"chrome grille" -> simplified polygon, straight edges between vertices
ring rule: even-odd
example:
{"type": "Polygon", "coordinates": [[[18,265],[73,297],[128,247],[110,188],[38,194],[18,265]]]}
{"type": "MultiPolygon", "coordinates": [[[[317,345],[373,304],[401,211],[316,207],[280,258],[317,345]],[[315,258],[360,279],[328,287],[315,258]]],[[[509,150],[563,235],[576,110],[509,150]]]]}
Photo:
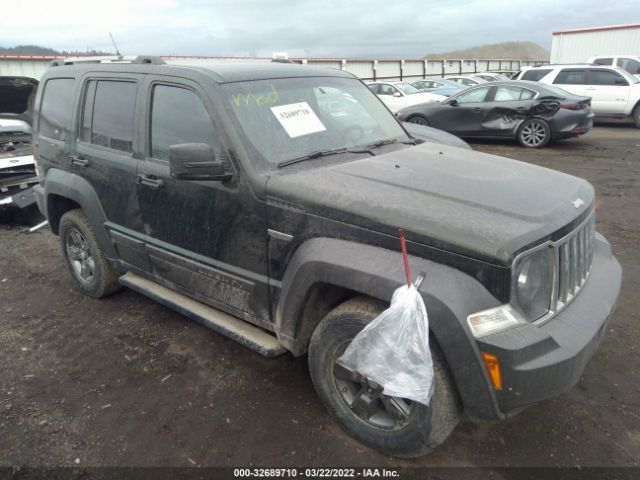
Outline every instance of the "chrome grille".
{"type": "Polygon", "coordinates": [[[593,258],[595,233],[595,213],[592,213],[579,227],[560,240],[554,243],[556,258],[556,286],[552,303],[552,309],[558,312],[573,300],[586,281],[590,272],[593,258]]]}

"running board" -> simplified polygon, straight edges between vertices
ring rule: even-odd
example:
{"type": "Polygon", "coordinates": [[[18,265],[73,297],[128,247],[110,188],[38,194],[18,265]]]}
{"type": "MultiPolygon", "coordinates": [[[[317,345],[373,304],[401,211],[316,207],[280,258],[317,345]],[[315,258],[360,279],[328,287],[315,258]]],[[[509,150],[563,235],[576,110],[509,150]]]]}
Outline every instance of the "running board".
{"type": "Polygon", "coordinates": [[[161,285],[129,271],[118,279],[121,284],[146,296],[166,306],[219,333],[234,340],[266,357],[271,358],[284,354],[286,350],[273,335],[246,322],[161,285]]]}

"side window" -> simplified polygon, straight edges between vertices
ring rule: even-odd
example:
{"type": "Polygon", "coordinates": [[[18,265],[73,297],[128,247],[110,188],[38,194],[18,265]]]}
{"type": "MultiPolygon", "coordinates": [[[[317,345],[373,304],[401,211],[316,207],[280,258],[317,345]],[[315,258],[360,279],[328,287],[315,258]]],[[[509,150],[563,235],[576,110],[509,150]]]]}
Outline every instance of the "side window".
{"type": "Polygon", "coordinates": [[[75,89],[75,79],[63,78],[61,79],[51,79],[46,82],[41,106],[41,110],[39,124],[39,131],[40,135],[56,140],[64,141],[69,130],[72,117],[75,89]]]}
{"type": "Polygon", "coordinates": [[[137,86],[135,82],[103,80],[96,81],[92,80],[87,83],[84,100],[81,137],[82,141],[96,145],[110,148],[128,153],[132,152],[134,113],[137,86]]]}
{"type": "Polygon", "coordinates": [[[397,91],[393,86],[385,84],[380,84],[379,87],[379,94],[382,95],[392,95],[397,91]]]}
{"type": "Polygon", "coordinates": [[[586,73],[587,73],[585,69],[562,69],[558,74],[553,83],[556,84],[566,84],[585,85],[587,84],[586,73]]]}
{"type": "Polygon", "coordinates": [[[379,90],[379,85],[375,84],[371,84],[373,85],[368,85],[368,87],[374,94],[378,94],[379,90]]]}
{"type": "Polygon", "coordinates": [[[593,69],[589,71],[589,84],[594,85],[621,86],[628,85],[628,82],[618,73],[611,70],[603,69],[593,69]]]}
{"type": "Polygon", "coordinates": [[[483,87],[481,88],[477,88],[456,97],[456,100],[460,103],[476,103],[483,102],[488,92],[490,87],[483,87]]]}
{"type": "Polygon", "coordinates": [[[190,143],[205,143],[211,145],[217,158],[220,158],[220,148],[219,135],[199,96],[189,89],[178,87],[162,85],[154,85],[152,93],[150,140],[151,149],[150,153],[152,158],[169,161],[169,146],[177,144],[190,143]]]}
{"type": "Polygon", "coordinates": [[[622,57],[617,59],[617,65],[632,74],[640,74],[640,62],[634,59],[622,57]]]}
{"type": "Polygon", "coordinates": [[[597,65],[612,65],[613,61],[613,59],[612,57],[608,57],[606,58],[599,58],[595,59],[593,63],[597,65]]]}
{"type": "Polygon", "coordinates": [[[524,90],[516,87],[502,86],[497,88],[494,98],[494,101],[498,102],[509,101],[519,101],[524,90]]]}
{"type": "Polygon", "coordinates": [[[522,75],[521,80],[538,81],[547,75],[552,69],[531,69],[525,71],[522,75]]]}

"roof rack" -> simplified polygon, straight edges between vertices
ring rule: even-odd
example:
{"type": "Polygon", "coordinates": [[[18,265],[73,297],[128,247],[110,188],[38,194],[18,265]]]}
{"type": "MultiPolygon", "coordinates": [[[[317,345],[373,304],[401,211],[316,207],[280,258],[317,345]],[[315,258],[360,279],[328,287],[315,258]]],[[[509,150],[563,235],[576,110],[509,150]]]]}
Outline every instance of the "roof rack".
{"type": "Polygon", "coordinates": [[[165,64],[164,60],[158,56],[146,56],[140,55],[138,56],[106,56],[84,57],[73,57],[53,60],[49,65],[53,67],[78,64],[118,64],[122,63],[133,64],[147,64],[158,65],[165,64]]]}

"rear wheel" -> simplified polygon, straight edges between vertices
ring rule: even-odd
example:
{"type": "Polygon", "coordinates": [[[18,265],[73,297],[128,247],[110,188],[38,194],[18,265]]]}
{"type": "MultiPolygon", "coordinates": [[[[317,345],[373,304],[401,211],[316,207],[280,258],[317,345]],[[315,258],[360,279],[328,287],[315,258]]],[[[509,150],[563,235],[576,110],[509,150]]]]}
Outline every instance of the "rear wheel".
{"type": "Polygon", "coordinates": [[[336,361],[344,352],[351,341],[367,324],[384,310],[384,305],[371,299],[357,298],[344,303],[329,313],[320,323],[313,334],[309,349],[309,363],[311,375],[316,390],[324,405],[346,431],[359,440],[387,454],[404,457],[416,457],[427,453],[446,440],[458,422],[459,414],[459,405],[453,384],[440,351],[432,342],[431,349],[434,366],[434,393],[428,406],[407,399],[383,395],[381,386],[355,372],[338,365],[336,361]]]}
{"type": "Polygon", "coordinates": [[[518,130],[517,137],[520,144],[525,147],[532,148],[541,148],[548,144],[551,138],[549,125],[544,120],[537,118],[532,118],[524,121],[518,130]]]}
{"type": "Polygon", "coordinates": [[[95,233],[86,216],[82,210],[72,210],[65,213],[60,220],[59,229],[59,236],[63,255],[66,263],[78,288],[87,295],[97,298],[106,296],[120,289],[117,274],[109,263],[98,242],[95,233]]]}
{"type": "Polygon", "coordinates": [[[428,120],[425,117],[418,115],[408,118],[407,122],[425,126],[429,126],[430,125],[428,120]]]}
{"type": "Polygon", "coordinates": [[[635,124],[636,128],[640,128],[640,104],[637,104],[634,110],[632,117],[635,124]]]}

